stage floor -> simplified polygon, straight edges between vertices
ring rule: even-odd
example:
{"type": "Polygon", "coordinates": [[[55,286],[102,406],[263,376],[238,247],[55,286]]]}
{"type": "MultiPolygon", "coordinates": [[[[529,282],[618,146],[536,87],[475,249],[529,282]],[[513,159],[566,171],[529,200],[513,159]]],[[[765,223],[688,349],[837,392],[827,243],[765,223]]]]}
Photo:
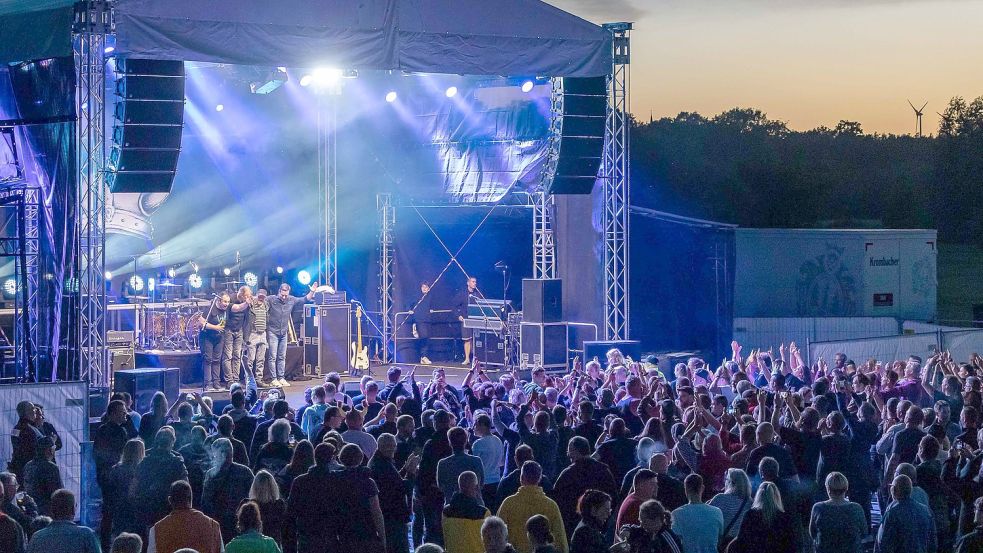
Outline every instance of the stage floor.
{"type": "MultiPolygon", "coordinates": [[[[458,364],[439,364],[425,365],[400,363],[394,364],[403,368],[403,376],[407,374],[410,368],[416,367],[416,380],[422,387],[430,381],[432,371],[437,368],[444,369],[448,384],[460,387],[470,370],[458,364]]],[[[304,393],[307,388],[314,386],[323,382],[323,377],[315,377],[307,379],[299,379],[290,381],[290,386],[283,388],[288,402],[291,406],[296,407],[304,403],[304,393]]],[[[382,387],[388,382],[387,373],[390,365],[377,365],[372,367],[373,377],[382,387]]],[[[362,379],[342,372],[341,379],[346,385],[346,389],[350,394],[352,390],[358,390],[358,384],[362,379]]],[[[227,392],[206,392],[201,395],[212,397],[213,402],[227,402],[229,397],[227,392]]],[[[181,393],[202,392],[201,386],[187,386],[182,383],[181,393]]],[[[493,379],[497,378],[497,371],[487,371],[493,379]]],[[[264,390],[269,388],[260,388],[264,390]]]]}

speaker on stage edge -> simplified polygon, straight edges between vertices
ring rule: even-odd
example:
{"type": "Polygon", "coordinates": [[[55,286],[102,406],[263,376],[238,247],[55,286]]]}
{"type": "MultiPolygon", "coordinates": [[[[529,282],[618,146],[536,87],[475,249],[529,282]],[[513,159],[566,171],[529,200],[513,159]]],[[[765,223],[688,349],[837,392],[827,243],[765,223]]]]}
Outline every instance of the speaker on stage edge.
{"type": "Polygon", "coordinates": [[[562,300],[562,281],[558,279],[522,279],[523,322],[540,323],[556,323],[563,321],[562,300]]]}

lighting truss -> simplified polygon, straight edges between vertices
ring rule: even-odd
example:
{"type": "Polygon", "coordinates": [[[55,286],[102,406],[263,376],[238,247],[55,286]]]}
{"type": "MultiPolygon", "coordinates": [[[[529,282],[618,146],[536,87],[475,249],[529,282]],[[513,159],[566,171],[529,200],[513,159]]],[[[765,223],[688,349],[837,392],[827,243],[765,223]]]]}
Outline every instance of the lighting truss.
{"type": "Polygon", "coordinates": [[[15,364],[23,381],[36,383],[39,358],[38,341],[39,245],[39,222],[41,193],[39,187],[17,184],[0,189],[0,205],[13,205],[16,210],[17,225],[16,236],[0,238],[0,257],[11,257],[15,259],[16,277],[14,340],[15,350],[15,364]]]}
{"type": "Polygon", "coordinates": [[[603,25],[612,35],[613,66],[611,74],[608,78],[608,96],[605,149],[603,160],[603,174],[605,293],[605,339],[610,340],[628,340],[629,328],[629,204],[630,192],[629,158],[630,68],[630,39],[631,23],[612,23],[603,25]]]}
{"type": "Polygon", "coordinates": [[[534,230],[533,234],[534,242],[534,264],[533,279],[556,279],[556,274],[554,238],[551,217],[551,212],[553,204],[553,196],[542,190],[532,195],[534,230]]]}
{"type": "Polygon", "coordinates": [[[317,132],[317,177],[320,235],[318,246],[319,270],[323,279],[322,284],[327,284],[338,290],[337,265],[337,145],[336,137],[337,127],[337,94],[323,93],[318,95],[317,132]]]}
{"type": "Polygon", "coordinates": [[[395,262],[394,239],[394,232],[396,220],[396,213],[391,194],[377,194],[376,201],[380,224],[379,241],[379,268],[380,288],[379,301],[382,320],[381,330],[383,345],[382,362],[390,363],[390,346],[394,347],[393,338],[393,331],[395,323],[394,297],[393,293],[395,262]]]}
{"type": "Polygon", "coordinates": [[[75,241],[79,288],[76,318],[78,366],[78,377],[89,382],[91,387],[109,387],[111,374],[107,371],[106,328],[105,310],[106,302],[104,274],[105,270],[105,224],[106,188],[104,180],[105,158],[105,54],[106,36],[114,31],[113,14],[111,4],[104,0],[89,0],[76,3],[73,28],[77,83],[76,106],[78,115],[76,152],[78,176],[77,211],[75,241]]]}

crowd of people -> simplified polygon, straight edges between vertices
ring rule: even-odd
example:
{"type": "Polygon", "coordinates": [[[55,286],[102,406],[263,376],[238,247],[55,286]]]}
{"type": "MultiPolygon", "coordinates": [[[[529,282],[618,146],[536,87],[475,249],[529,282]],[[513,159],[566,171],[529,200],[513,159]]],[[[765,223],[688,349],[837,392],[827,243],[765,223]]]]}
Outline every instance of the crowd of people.
{"type": "Polygon", "coordinates": [[[101,523],[95,530],[75,525],[76,498],[63,488],[54,455],[59,437],[35,404],[21,402],[8,472],[1,473],[0,552],[238,553],[320,552],[453,553],[813,553],[983,551],[982,357],[956,363],[947,352],[886,362],[871,359],[856,363],[841,354],[808,367],[795,344],[772,351],[744,351],[735,341],[731,357],[715,368],[695,357],[664,375],[653,357],[637,363],[613,349],[605,361],[575,362],[568,374],[553,375],[536,368],[524,380],[515,371],[490,375],[476,363],[459,387],[449,383],[442,369],[434,370],[428,382],[417,381],[414,368],[389,367],[384,383],[363,376],[357,395],[346,394],[337,372],[307,391],[303,405],[291,405],[277,394],[234,385],[220,414],[211,399],[193,393],[169,405],[163,394],[155,395],[150,412],[136,413],[127,394],[115,394],[93,436],[94,461],[102,500],[101,523]]]}

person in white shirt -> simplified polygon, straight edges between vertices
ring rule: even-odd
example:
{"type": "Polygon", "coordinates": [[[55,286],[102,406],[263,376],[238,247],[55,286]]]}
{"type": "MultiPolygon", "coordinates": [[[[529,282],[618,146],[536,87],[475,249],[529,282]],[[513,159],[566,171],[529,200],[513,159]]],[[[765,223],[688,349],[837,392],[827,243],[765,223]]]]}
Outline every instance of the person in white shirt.
{"type": "Polygon", "coordinates": [[[501,480],[501,471],[504,464],[504,446],[500,438],[492,433],[492,420],[486,413],[480,413],[475,417],[474,426],[474,433],[477,438],[472,445],[472,454],[480,458],[483,466],[483,481],[482,495],[486,506],[494,506],[498,485],[501,480]]]}
{"type": "Polygon", "coordinates": [[[353,443],[358,445],[361,449],[366,459],[370,459],[377,449],[377,441],[372,435],[363,430],[364,416],[362,412],[356,409],[354,409],[346,414],[345,420],[348,430],[341,434],[346,443],[353,443]]]}
{"type": "Polygon", "coordinates": [[[688,553],[716,553],[718,549],[718,543],[724,530],[724,524],[722,512],[719,508],[705,504],[702,499],[704,488],[703,478],[697,474],[690,474],[684,481],[685,492],[689,503],[672,511],[672,531],[678,535],[682,542],[684,551],[688,553]]]}

